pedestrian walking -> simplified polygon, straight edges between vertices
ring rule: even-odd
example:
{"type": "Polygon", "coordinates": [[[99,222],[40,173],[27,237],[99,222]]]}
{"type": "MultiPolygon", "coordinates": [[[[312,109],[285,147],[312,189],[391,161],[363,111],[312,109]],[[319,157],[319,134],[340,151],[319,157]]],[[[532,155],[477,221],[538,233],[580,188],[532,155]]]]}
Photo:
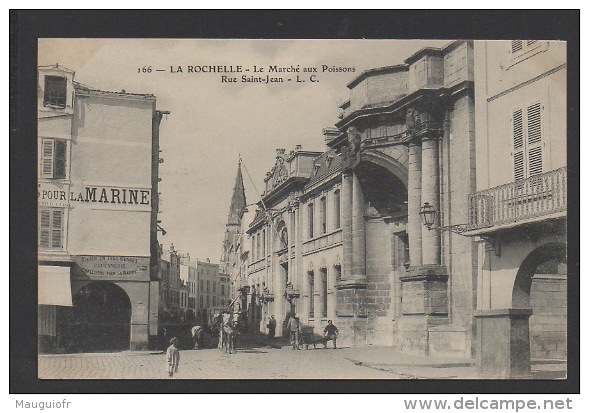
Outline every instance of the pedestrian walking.
{"type": "Polygon", "coordinates": [[[167,345],[169,341],[168,338],[168,330],[164,327],[162,327],[162,334],[161,339],[162,337],[161,344],[161,348],[164,349],[166,348],[166,343],[167,345]]]}
{"type": "Polygon", "coordinates": [[[169,377],[173,377],[173,373],[178,373],[178,367],[180,359],[180,353],[178,347],[178,339],[174,336],[170,341],[170,345],[167,350],[166,354],[168,366],[169,377]]]}
{"type": "Polygon", "coordinates": [[[274,315],[271,315],[271,317],[269,321],[267,326],[269,331],[268,332],[268,337],[270,338],[274,338],[275,336],[276,327],[277,323],[274,315]]]}
{"type": "Polygon", "coordinates": [[[300,321],[298,317],[293,313],[287,323],[287,330],[290,334],[290,340],[293,350],[300,350],[300,335],[302,330],[300,321]]]}
{"type": "Polygon", "coordinates": [[[333,342],[333,348],[337,350],[337,337],[339,333],[337,327],[333,324],[332,320],[328,320],[328,324],[325,328],[324,331],[324,337],[333,342]]]}

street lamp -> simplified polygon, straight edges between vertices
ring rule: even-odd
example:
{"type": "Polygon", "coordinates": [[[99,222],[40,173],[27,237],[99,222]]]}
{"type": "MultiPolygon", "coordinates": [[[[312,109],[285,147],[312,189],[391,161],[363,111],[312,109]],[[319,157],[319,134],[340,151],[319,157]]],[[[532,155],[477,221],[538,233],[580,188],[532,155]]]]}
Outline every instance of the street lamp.
{"type": "Polygon", "coordinates": [[[436,211],[433,205],[430,205],[429,202],[425,202],[421,209],[419,213],[421,217],[422,223],[429,230],[431,230],[434,223],[434,222],[436,211]]]}
{"type": "Polygon", "coordinates": [[[467,228],[467,224],[460,224],[438,227],[434,227],[435,217],[437,212],[434,206],[429,203],[430,202],[425,202],[421,209],[419,213],[421,217],[422,223],[428,230],[435,230],[439,232],[445,231],[449,231],[461,235],[467,228]]]}

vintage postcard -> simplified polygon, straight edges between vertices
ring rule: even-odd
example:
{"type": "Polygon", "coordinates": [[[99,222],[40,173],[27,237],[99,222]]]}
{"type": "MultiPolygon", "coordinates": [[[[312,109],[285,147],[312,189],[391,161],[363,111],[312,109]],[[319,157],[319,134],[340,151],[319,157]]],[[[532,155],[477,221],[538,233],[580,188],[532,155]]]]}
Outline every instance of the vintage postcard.
{"type": "Polygon", "coordinates": [[[38,379],[567,379],[567,42],[555,40],[312,40],[39,38],[38,43],[38,379]]]}

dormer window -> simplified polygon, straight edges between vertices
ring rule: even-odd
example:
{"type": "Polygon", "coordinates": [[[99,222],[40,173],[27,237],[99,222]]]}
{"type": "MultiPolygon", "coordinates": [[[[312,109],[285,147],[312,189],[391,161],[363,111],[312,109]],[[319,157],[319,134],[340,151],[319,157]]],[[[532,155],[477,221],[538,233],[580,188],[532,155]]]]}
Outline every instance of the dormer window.
{"type": "Polygon", "coordinates": [[[55,76],[45,76],[44,103],[43,103],[45,107],[65,108],[67,99],[67,80],[65,77],[55,76]]]}

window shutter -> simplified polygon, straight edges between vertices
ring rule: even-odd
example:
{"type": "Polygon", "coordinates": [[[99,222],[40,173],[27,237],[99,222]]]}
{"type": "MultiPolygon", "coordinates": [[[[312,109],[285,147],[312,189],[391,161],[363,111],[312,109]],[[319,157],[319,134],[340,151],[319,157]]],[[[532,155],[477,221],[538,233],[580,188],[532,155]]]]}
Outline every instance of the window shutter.
{"type": "Polygon", "coordinates": [[[542,173],[543,168],[542,161],[542,127],[541,114],[542,108],[540,103],[538,102],[527,107],[527,131],[528,159],[528,168],[529,176],[533,176],[542,173]]]}
{"type": "Polygon", "coordinates": [[[512,124],[513,128],[513,151],[514,173],[514,180],[516,181],[524,179],[524,152],[523,129],[522,109],[518,109],[513,112],[512,124]]]}
{"type": "Polygon", "coordinates": [[[44,177],[53,177],[53,170],[54,164],[53,160],[54,156],[54,140],[50,139],[42,139],[41,160],[41,175],[44,177]]]}
{"type": "Polygon", "coordinates": [[[39,245],[42,247],[49,248],[50,246],[51,217],[51,212],[47,209],[40,210],[39,226],[40,224],[39,245]]]}
{"type": "Polygon", "coordinates": [[[541,132],[541,108],[540,103],[536,103],[527,107],[527,112],[528,134],[528,144],[533,145],[538,143],[542,141],[541,132]]]}
{"type": "Polygon", "coordinates": [[[52,215],[52,223],[51,246],[53,248],[62,248],[62,243],[63,221],[63,211],[59,209],[54,209],[52,215]]]}
{"type": "Polygon", "coordinates": [[[511,53],[513,54],[517,53],[521,51],[523,47],[523,43],[522,40],[513,40],[511,43],[511,53]]]}
{"type": "Polygon", "coordinates": [[[54,172],[53,177],[62,179],[66,177],[66,154],[67,142],[64,140],[55,140],[54,147],[54,172]]]}

